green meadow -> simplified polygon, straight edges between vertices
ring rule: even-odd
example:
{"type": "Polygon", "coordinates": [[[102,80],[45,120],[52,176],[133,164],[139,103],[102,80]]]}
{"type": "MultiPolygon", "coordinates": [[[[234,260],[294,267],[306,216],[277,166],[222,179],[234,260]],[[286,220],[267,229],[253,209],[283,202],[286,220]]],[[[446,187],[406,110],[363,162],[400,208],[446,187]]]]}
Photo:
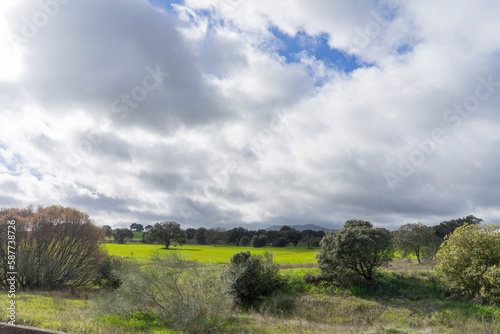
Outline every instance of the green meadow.
{"type": "Polygon", "coordinates": [[[105,246],[108,251],[109,255],[125,257],[139,261],[147,261],[151,254],[156,251],[165,252],[180,252],[186,260],[216,264],[227,263],[235,253],[249,251],[253,254],[262,254],[265,252],[273,253],[275,262],[286,265],[311,264],[318,262],[315,257],[318,252],[317,248],[313,249],[309,249],[305,246],[289,246],[285,248],[269,247],[264,247],[260,248],[226,245],[219,245],[215,246],[211,245],[185,244],[179,247],[171,247],[165,250],[162,245],[153,245],[138,243],[117,244],[108,242],[105,246]]]}

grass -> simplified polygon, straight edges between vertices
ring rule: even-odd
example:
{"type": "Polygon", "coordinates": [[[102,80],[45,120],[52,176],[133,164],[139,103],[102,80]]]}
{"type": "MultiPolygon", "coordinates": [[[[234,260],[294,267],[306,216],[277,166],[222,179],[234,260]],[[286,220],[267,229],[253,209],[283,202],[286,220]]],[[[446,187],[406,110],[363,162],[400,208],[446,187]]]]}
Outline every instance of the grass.
{"type": "MultiPolygon", "coordinates": [[[[320,269],[315,266],[317,249],[310,250],[305,247],[265,248],[222,246],[185,245],[160,252],[181,252],[190,260],[214,265],[227,262],[235,252],[250,250],[252,254],[270,251],[275,252],[275,260],[281,264],[281,272],[288,283],[282,291],[265,299],[259,308],[237,314],[227,329],[227,333],[278,333],[428,333],[500,333],[500,307],[473,304],[456,298],[450,298],[443,287],[443,278],[432,269],[432,263],[417,264],[416,260],[396,259],[377,273],[375,281],[344,288],[323,282],[318,284],[306,284],[302,278],[306,274],[317,275],[320,269]]],[[[16,297],[18,324],[47,328],[75,333],[147,333],[162,334],[175,332],[162,328],[155,318],[147,314],[134,314],[129,316],[107,315],[97,315],[91,311],[86,292],[76,296],[68,292],[19,292],[16,297]]],[[[150,253],[162,247],[157,245],[129,244],[121,245],[109,243],[106,247],[111,255],[118,255],[146,262],[150,253]]],[[[0,306],[0,318],[6,318],[7,293],[1,292],[0,297],[6,307],[0,306]]]]}
{"type": "MultiPolygon", "coordinates": [[[[91,311],[85,295],[75,296],[67,292],[21,292],[16,294],[16,325],[23,325],[75,333],[122,334],[145,332],[153,334],[168,334],[173,332],[165,329],[153,321],[149,321],[142,316],[138,315],[130,317],[102,316],[94,316],[91,311]]],[[[4,306],[0,307],[0,319],[6,319],[7,314],[4,306]]],[[[7,305],[8,300],[6,292],[0,292],[1,300],[7,305]]]]}
{"type": "Polygon", "coordinates": [[[140,261],[147,262],[152,252],[159,250],[162,252],[181,252],[189,260],[204,263],[220,264],[229,262],[231,258],[235,253],[249,251],[253,254],[262,254],[267,251],[273,253],[275,262],[282,264],[294,265],[307,263],[312,264],[317,262],[315,256],[318,252],[318,249],[309,249],[305,246],[292,246],[284,248],[270,247],[259,248],[238,246],[224,245],[215,246],[211,245],[199,245],[189,244],[179,247],[171,247],[167,250],[163,249],[161,245],[137,244],[133,243],[121,244],[107,243],[105,246],[109,254],[125,257],[140,261]]]}

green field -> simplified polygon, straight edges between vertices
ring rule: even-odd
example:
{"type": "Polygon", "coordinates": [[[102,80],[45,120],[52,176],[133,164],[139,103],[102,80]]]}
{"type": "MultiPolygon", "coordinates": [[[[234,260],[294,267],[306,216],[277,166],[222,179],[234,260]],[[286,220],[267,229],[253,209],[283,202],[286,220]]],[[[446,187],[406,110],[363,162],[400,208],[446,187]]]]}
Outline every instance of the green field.
{"type": "Polygon", "coordinates": [[[171,247],[169,250],[163,249],[161,245],[154,245],[135,243],[122,244],[108,243],[105,246],[108,251],[109,255],[113,255],[131,258],[141,261],[147,261],[147,258],[154,252],[158,250],[161,252],[181,252],[184,257],[188,260],[206,263],[215,263],[213,264],[227,263],[235,253],[249,251],[253,254],[262,254],[266,252],[274,253],[274,259],[277,263],[284,264],[293,264],[314,263],[318,262],[314,256],[318,253],[318,249],[309,249],[305,246],[290,246],[285,248],[267,247],[259,248],[238,246],[222,245],[217,246],[209,245],[187,244],[181,247],[171,247]]]}

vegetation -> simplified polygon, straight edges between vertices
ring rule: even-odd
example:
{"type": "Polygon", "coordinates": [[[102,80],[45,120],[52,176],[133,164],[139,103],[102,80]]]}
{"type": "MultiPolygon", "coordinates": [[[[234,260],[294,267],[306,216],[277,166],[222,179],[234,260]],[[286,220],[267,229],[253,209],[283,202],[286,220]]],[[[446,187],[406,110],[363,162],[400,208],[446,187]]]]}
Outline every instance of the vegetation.
{"type": "MultiPolygon", "coordinates": [[[[217,228],[182,229],[176,222],[164,222],[145,227],[148,232],[142,232],[141,226],[131,225],[133,242],[100,244],[105,238],[117,233],[108,226],[96,228],[87,216],[73,209],[52,207],[26,210],[8,209],[0,210],[0,238],[7,236],[5,224],[15,218],[23,240],[34,241],[31,249],[44,253],[35,234],[44,232],[43,236],[57,243],[55,236],[64,233],[72,235],[69,222],[73,219],[97,232],[98,258],[83,286],[67,281],[55,291],[20,292],[15,296],[18,303],[18,323],[77,333],[351,333],[436,333],[447,332],[500,333],[500,308],[494,305],[500,301],[500,239],[497,226],[479,226],[480,220],[471,215],[430,228],[419,223],[403,225],[393,236],[388,230],[374,228],[370,221],[348,220],[342,229],[334,233],[307,231],[300,232],[286,225],[279,231],[250,231],[241,227],[228,230],[217,228]],[[422,261],[425,255],[431,257],[438,242],[437,231],[450,231],[437,255],[437,271],[433,270],[433,261],[422,261]],[[396,254],[394,246],[408,259],[392,260],[396,254]],[[140,239],[162,245],[140,243],[140,239]],[[463,223],[466,219],[475,222],[471,225],[463,223]],[[169,236],[167,244],[163,235],[169,236]]],[[[79,250],[90,240],[87,235],[72,244],[79,250]]],[[[6,319],[6,309],[1,307],[0,318],[6,319]]],[[[24,266],[34,265],[34,260],[19,265],[24,266]]],[[[52,263],[41,256],[41,264],[52,263]]],[[[0,255],[5,259],[5,249],[0,249],[0,255]]],[[[51,289],[50,285],[42,285],[41,289],[51,289]]],[[[32,267],[43,273],[45,268],[32,267]]]]}
{"type": "Polygon", "coordinates": [[[402,225],[394,234],[394,243],[396,248],[405,256],[412,252],[416,256],[418,263],[421,263],[421,255],[426,254],[429,258],[435,254],[436,247],[432,247],[439,244],[439,239],[435,236],[434,231],[431,227],[428,227],[419,222],[418,223],[402,225]]]}
{"type": "Polygon", "coordinates": [[[496,303],[500,302],[500,230],[498,226],[488,225],[482,227],[477,225],[463,225],[447,236],[443,245],[437,254],[437,261],[436,269],[442,272],[447,278],[450,286],[454,292],[476,300],[482,302],[489,302],[496,303]]]}
{"type": "Polygon", "coordinates": [[[104,232],[102,228],[97,227],[87,215],[73,208],[65,208],[61,206],[51,206],[46,208],[38,207],[36,211],[29,207],[25,209],[0,209],[0,268],[0,284],[7,288],[7,272],[4,268],[9,268],[9,261],[12,256],[8,254],[9,236],[8,230],[15,230],[16,262],[17,268],[11,268],[10,271],[17,271],[17,284],[22,289],[38,289],[51,290],[65,285],[76,286],[82,286],[94,280],[97,274],[97,268],[106,256],[106,252],[102,245],[104,241],[104,232]]]}
{"type": "Polygon", "coordinates": [[[454,232],[455,229],[466,224],[473,225],[479,225],[483,220],[476,217],[472,215],[468,215],[468,216],[461,218],[454,219],[449,221],[445,221],[434,227],[435,233],[437,236],[443,240],[448,235],[454,232]]]}
{"type": "Polygon", "coordinates": [[[133,239],[134,237],[134,235],[132,231],[128,229],[124,228],[117,228],[112,232],[112,236],[113,238],[117,243],[124,244],[126,239],[133,239]]]}
{"type": "Polygon", "coordinates": [[[264,296],[269,295],[280,287],[281,283],[281,279],[279,273],[279,266],[274,263],[272,254],[267,252],[262,255],[252,255],[248,251],[235,254],[224,268],[221,273],[222,278],[229,288],[230,293],[233,295],[235,303],[247,307],[254,305],[264,296]]]}
{"type": "Polygon", "coordinates": [[[180,244],[186,238],[186,234],[181,228],[179,223],[173,222],[159,222],[161,223],[156,223],[153,227],[149,229],[147,233],[146,238],[154,242],[161,242],[167,250],[172,243],[180,244]]]}
{"type": "Polygon", "coordinates": [[[232,299],[218,277],[211,270],[195,266],[185,261],[176,253],[160,254],[158,251],[152,259],[154,265],[143,267],[136,265],[126,266],[117,272],[122,282],[118,289],[96,296],[95,309],[97,314],[112,314],[124,316],[131,316],[135,314],[143,314],[157,320],[166,327],[186,333],[211,333],[221,331],[232,315],[232,299]]]}
{"type": "Polygon", "coordinates": [[[370,222],[359,220],[349,220],[345,223],[344,228],[334,233],[330,232],[324,237],[320,243],[321,247],[318,257],[318,262],[323,274],[333,276],[339,278],[350,272],[354,272],[360,275],[367,280],[372,280],[375,268],[383,265],[391,261],[395,255],[392,246],[391,234],[388,230],[380,228],[374,228],[370,222]]]}

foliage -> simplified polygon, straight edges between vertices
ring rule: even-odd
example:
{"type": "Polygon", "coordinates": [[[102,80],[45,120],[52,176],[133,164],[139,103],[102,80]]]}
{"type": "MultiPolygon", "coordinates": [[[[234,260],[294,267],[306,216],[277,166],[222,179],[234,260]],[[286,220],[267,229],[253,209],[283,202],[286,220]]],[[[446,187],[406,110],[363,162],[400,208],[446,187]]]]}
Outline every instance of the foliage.
{"type": "Polygon", "coordinates": [[[284,247],[288,246],[289,242],[286,238],[282,237],[277,238],[274,244],[275,247],[284,247]]]}
{"type": "MultiPolygon", "coordinates": [[[[97,274],[96,269],[106,256],[106,252],[102,245],[105,241],[104,230],[94,224],[88,215],[72,208],[65,208],[61,206],[51,206],[46,208],[38,207],[36,211],[29,207],[25,209],[0,209],[0,268],[8,268],[9,255],[8,250],[10,235],[7,231],[15,228],[15,239],[17,262],[17,269],[9,271],[17,271],[17,284],[23,289],[40,289],[51,290],[65,285],[76,286],[84,285],[93,280],[97,274]],[[14,224],[8,223],[15,220],[14,224]]],[[[0,275],[0,282],[4,287],[8,286],[6,270],[1,270],[0,275]]]]}
{"type": "Polygon", "coordinates": [[[251,239],[247,236],[245,236],[241,238],[240,243],[242,246],[246,246],[250,245],[251,241],[251,239]]]}
{"type": "Polygon", "coordinates": [[[130,225],[130,230],[133,231],[140,232],[144,231],[144,226],[142,224],[134,223],[130,225]]]}
{"type": "Polygon", "coordinates": [[[248,230],[242,227],[236,227],[226,232],[227,236],[227,240],[230,244],[239,245],[239,242],[242,237],[248,234],[248,230]]]}
{"type": "MultiPolygon", "coordinates": [[[[291,228],[287,229],[289,230],[284,231],[283,236],[284,237],[291,243],[295,246],[297,246],[298,242],[303,238],[303,234],[299,231],[295,229],[291,228]]],[[[283,231],[284,226],[281,230],[283,233],[283,231]]]]}
{"type": "Polygon", "coordinates": [[[469,215],[465,217],[442,222],[438,225],[434,227],[435,233],[439,238],[444,239],[446,235],[453,233],[455,229],[466,224],[473,225],[479,225],[483,220],[476,217],[472,215],[469,215]]]}
{"type": "Polygon", "coordinates": [[[209,243],[215,245],[219,244],[220,242],[225,240],[226,238],[226,234],[224,229],[220,228],[212,228],[208,230],[207,239],[207,243],[209,243]]]}
{"type": "Polygon", "coordinates": [[[394,234],[394,246],[405,256],[411,253],[416,255],[418,263],[421,263],[421,255],[433,256],[433,250],[437,248],[432,245],[440,243],[439,238],[437,241],[433,228],[427,226],[419,222],[417,223],[413,223],[402,225],[394,234]]]}
{"type": "Polygon", "coordinates": [[[267,242],[267,237],[264,235],[262,235],[258,236],[256,235],[252,237],[251,242],[252,247],[256,247],[258,248],[266,246],[267,242]]]}
{"type": "Polygon", "coordinates": [[[459,227],[451,234],[446,237],[443,244],[436,255],[438,261],[435,268],[443,273],[447,278],[451,288],[458,293],[469,298],[475,298],[482,301],[486,301],[498,303],[500,300],[500,274],[498,266],[500,266],[500,230],[498,226],[488,225],[482,227],[478,225],[464,225],[459,227]]]}
{"type": "Polygon", "coordinates": [[[200,228],[198,228],[195,233],[196,242],[199,244],[207,244],[208,229],[202,227],[200,228]]]}
{"type": "Polygon", "coordinates": [[[224,268],[221,273],[221,277],[226,282],[230,292],[233,296],[236,304],[244,306],[251,306],[258,302],[262,296],[267,296],[279,288],[282,282],[279,272],[279,266],[273,260],[272,254],[267,252],[262,255],[252,255],[248,251],[234,254],[229,263],[224,268]]]}
{"type": "Polygon", "coordinates": [[[173,222],[160,222],[155,224],[152,228],[148,230],[146,238],[153,241],[161,242],[167,250],[172,242],[179,244],[186,238],[186,234],[181,228],[179,223],[173,222]]]}
{"type": "Polygon", "coordinates": [[[96,296],[94,304],[94,309],[97,314],[108,313],[120,315],[129,315],[139,313],[152,315],[168,327],[186,333],[209,333],[220,332],[231,317],[233,304],[231,296],[218,276],[214,274],[212,270],[192,265],[185,261],[176,253],[169,253],[164,256],[157,252],[151,259],[153,265],[145,267],[137,266],[128,266],[118,272],[123,284],[118,289],[96,296]]]}
{"type": "Polygon", "coordinates": [[[112,235],[114,239],[117,243],[123,244],[125,243],[125,239],[133,239],[134,237],[134,235],[132,231],[126,228],[116,228],[112,233],[112,235]]]}
{"type": "Polygon", "coordinates": [[[319,265],[323,275],[331,275],[339,278],[350,271],[357,273],[367,280],[372,280],[375,268],[391,261],[395,255],[392,246],[391,234],[388,230],[381,228],[374,228],[370,222],[358,220],[350,220],[345,223],[344,228],[334,233],[331,232],[327,233],[320,243],[321,248],[317,256],[319,265]]]}
{"type": "Polygon", "coordinates": [[[108,238],[108,237],[111,238],[112,236],[112,230],[111,226],[107,225],[103,225],[102,229],[103,228],[105,232],[105,237],[108,238]]]}
{"type": "Polygon", "coordinates": [[[94,282],[98,286],[109,289],[115,289],[119,287],[122,282],[120,278],[116,273],[123,267],[124,263],[123,259],[121,257],[113,256],[108,256],[98,267],[98,275],[94,282]]]}

